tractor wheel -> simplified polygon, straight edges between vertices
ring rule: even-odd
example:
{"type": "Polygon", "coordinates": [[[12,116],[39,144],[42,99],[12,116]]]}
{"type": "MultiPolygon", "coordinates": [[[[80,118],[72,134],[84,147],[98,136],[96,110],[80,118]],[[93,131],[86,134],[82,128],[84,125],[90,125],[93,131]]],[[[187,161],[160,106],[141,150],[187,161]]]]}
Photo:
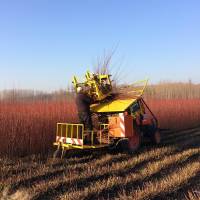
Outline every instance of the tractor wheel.
{"type": "Polygon", "coordinates": [[[117,150],[118,148],[118,150],[127,152],[132,153],[136,152],[139,148],[141,144],[141,135],[139,130],[137,130],[132,137],[127,138],[123,138],[119,139],[115,144],[117,150]]]}
{"type": "Polygon", "coordinates": [[[160,144],[161,140],[160,130],[159,132],[159,130],[155,130],[152,134],[151,136],[151,140],[153,144],[160,144]]]}
{"type": "Polygon", "coordinates": [[[136,132],[134,136],[129,138],[128,139],[128,151],[131,153],[133,153],[138,150],[141,144],[141,136],[139,132],[136,132]]]}
{"type": "Polygon", "coordinates": [[[116,150],[120,152],[125,152],[129,151],[128,145],[129,143],[128,138],[121,138],[114,144],[113,149],[114,150],[116,150]]]}
{"type": "Polygon", "coordinates": [[[53,158],[60,158],[62,153],[62,149],[59,145],[58,147],[55,151],[53,155],[53,158]]]}

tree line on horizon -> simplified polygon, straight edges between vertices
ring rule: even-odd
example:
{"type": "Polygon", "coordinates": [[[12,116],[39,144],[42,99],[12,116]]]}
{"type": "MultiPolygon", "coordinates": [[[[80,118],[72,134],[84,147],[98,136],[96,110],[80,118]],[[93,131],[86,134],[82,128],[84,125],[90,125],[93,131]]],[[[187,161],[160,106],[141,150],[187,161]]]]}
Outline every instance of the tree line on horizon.
{"type": "MultiPolygon", "coordinates": [[[[196,99],[200,98],[200,84],[195,84],[190,81],[186,83],[180,82],[161,82],[157,84],[152,85],[148,85],[145,91],[144,96],[145,98],[168,99],[196,99]]],[[[48,92],[36,90],[20,89],[14,89],[4,90],[0,91],[0,100],[3,101],[15,102],[16,101],[25,101],[46,100],[73,100],[73,99],[75,95],[74,90],[68,87],[66,90],[62,89],[56,91],[48,92]]],[[[128,91],[132,89],[132,86],[126,85],[119,85],[118,87],[128,91]]]]}

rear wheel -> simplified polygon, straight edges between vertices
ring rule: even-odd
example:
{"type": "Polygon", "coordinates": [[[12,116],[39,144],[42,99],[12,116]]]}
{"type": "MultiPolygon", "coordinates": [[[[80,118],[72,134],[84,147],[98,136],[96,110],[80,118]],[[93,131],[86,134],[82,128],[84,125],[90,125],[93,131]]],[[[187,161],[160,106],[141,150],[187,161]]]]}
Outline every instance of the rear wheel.
{"type": "Polygon", "coordinates": [[[121,139],[117,141],[116,145],[117,149],[121,151],[125,151],[131,153],[132,153],[136,152],[139,148],[141,144],[141,136],[139,132],[135,133],[134,134],[132,137],[126,138],[121,138],[121,139]]]}
{"type": "Polygon", "coordinates": [[[150,142],[154,144],[160,144],[161,140],[161,137],[160,132],[157,125],[155,120],[152,120],[152,124],[143,126],[142,130],[144,134],[144,135],[148,140],[150,142]]]}

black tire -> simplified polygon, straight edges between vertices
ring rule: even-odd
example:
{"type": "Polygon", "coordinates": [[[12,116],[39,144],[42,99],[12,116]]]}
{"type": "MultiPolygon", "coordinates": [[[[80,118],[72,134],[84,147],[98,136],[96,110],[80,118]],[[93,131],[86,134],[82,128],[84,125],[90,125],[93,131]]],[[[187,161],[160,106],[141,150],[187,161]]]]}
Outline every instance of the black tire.
{"type": "Polygon", "coordinates": [[[140,132],[136,132],[135,135],[129,138],[123,138],[119,140],[116,144],[116,148],[121,151],[124,151],[132,154],[133,153],[134,153],[140,148],[141,144],[141,137],[140,132]]]}
{"type": "Polygon", "coordinates": [[[111,140],[111,142],[108,147],[108,150],[113,151],[111,150],[116,150],[117,148],[117,142],[120,140],[115,141],[117,140],[111,140]]]}
{"type": "Polygon", "coordinates": [[[161,143],[161,137],[160,132],[155,122],[155,120],[152,125],[148,125],[143,128],[145,137],[147,137],[149,142],[150,142],[156,145],[161,143]]]}
{"type": "Polygon", "coordinates": [[[118,140],[115,145],[116,148],[114,148],[118,151],[122,152],[126,151],[127,153],[128,149],[128,138],[122,138],[118,140]]]}

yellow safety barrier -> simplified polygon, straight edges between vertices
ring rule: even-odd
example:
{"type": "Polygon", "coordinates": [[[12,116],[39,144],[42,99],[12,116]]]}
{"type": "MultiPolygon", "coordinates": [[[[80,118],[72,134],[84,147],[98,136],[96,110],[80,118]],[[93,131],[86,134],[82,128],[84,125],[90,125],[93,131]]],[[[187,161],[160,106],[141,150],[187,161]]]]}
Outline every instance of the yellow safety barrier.
{"type": "Polygon", "coordinates": [[[84,130],[84,125],[82,124],[59,123],[58,123],[57,122],[56,141],[54,144],[55,145],[59,145],[63,147],[72,148],[96,148],[97,146],[95,143],[95,139],[97,139],[99,136],[99,144],[97,145],[104,145],[109,143],[108,124],[100,124],[100,130],[94,131],[84,130]],[[85,140],[86,136],[88,139],[89,137],[90,144],[85,144],[85,140]],[[106,135],[107,138],[105,143],[105,137],[101,137],[106,135]]]}
{"type": "Polygon", "coordinates": [[[84,125],[82,124],[77,124],[61,123],[57,123],[56,140],[56,142],[59,142],[72,144],[81,145],[83,146],[84,134],[84,125]]]}

